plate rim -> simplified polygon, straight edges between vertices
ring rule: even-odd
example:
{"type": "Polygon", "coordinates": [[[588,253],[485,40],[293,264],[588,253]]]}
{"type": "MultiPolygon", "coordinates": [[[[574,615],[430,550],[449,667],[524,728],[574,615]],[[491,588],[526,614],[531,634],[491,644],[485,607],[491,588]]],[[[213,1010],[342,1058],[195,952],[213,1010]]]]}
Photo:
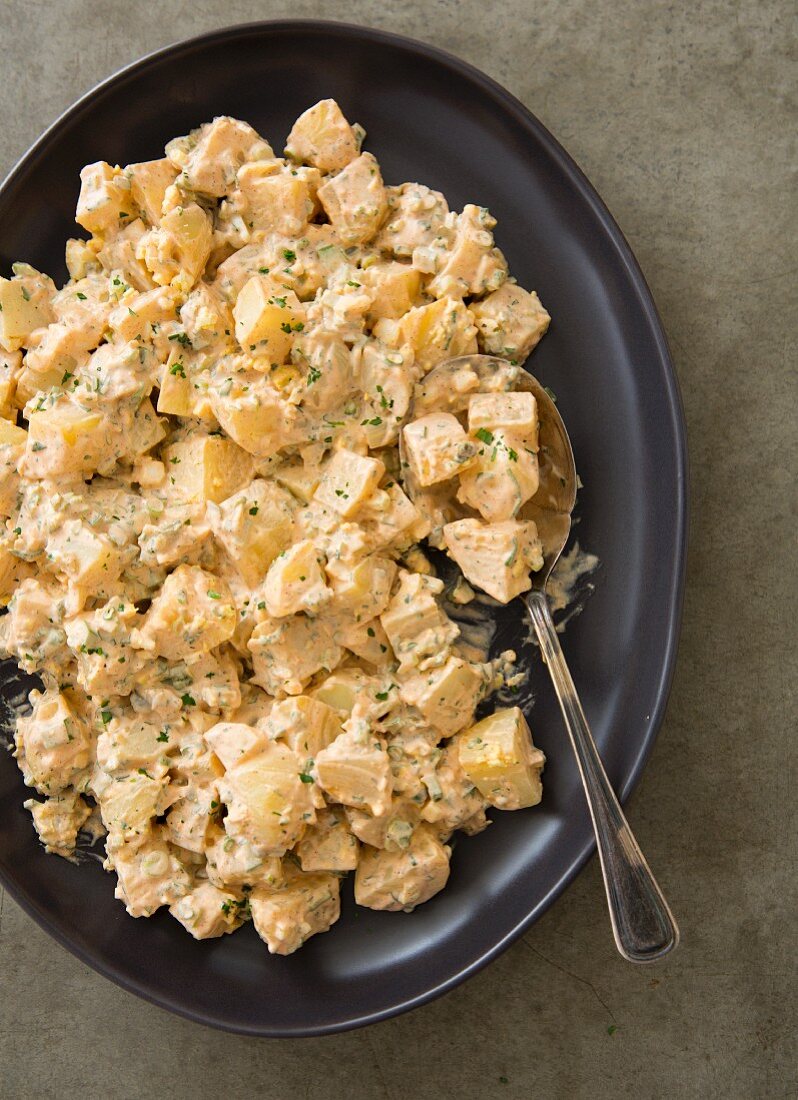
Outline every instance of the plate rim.
{"type": "MultiPolygon", "coordinates": [[[[150,66],[166,56],[231,39],[273,32],[323,32],[342,38],[355,38],[401,49],[447,67],[477,85],[508,112],[524,128],[532,130],[598,220],[624,269],[656,348],[666,389],[668,418],[674,440],[675,484],[674,566],[668,599],[666,642],[647,729],[630,764],[626,780],[616,793],[624,804],[638,783],[661,728],[674,679],[683,617],[689,531],[689,462],[683,401],[665,330],[645,275],[624,234],[603,199],[574,159],[529,108],[490,75],[449,51],[413,37],[365,25],[325,19],[283,18],[231,24],[175,41],[147,53],[111,73],[81,95],[60,114],[22,154],[0,183],[0,200],[34,168],[58,128],[80,114],[100,94],[150,66]]],[[[521,921],[481,955],[427,991],[386,1007],[322,1025],[282,1028],[232,1024],[222,1018],[187,1008],[166,995],[156,995],[136,980],[97,960],[61,932],[49,915],[0,871],[0,884],[27,915],[76,958],[123,989],[164,1010],[216,1030],[253,1037],[281,1039],[319,1036],[346,1032],[398,1016],[442,996],[486,967],[533,925],[575,879],[597,847],[592,835],[550,890],[521,921]]]]}

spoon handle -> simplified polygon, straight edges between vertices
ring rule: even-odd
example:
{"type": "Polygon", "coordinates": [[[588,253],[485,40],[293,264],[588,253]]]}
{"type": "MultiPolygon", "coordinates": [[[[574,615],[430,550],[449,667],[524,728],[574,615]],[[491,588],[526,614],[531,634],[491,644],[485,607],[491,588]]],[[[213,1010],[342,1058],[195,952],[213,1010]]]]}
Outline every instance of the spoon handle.
{"type": "Polygon", "coordinates": [[[613,933],[618,950],[630,962],[640,963],[657,961],[679,943],[679,929],[632,833],[605,772],[561,648],[545,593],[534,589],[526,594],[525,600],[542,652],[553,682],[577,761],[595,832],[608,902],[613,933]]]}

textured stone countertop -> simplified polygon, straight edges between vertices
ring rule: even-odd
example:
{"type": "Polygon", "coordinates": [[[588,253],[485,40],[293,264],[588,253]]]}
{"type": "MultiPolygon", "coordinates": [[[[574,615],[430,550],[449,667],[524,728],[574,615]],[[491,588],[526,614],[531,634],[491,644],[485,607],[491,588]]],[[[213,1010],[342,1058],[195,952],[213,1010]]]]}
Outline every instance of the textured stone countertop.
{"type": "Polygon", "coordinates": [[[179,1100],[248,1096],[269,1100],[367,1100],[521,1098],[778,1098],[796,1094],[795,930],[795,764],[795,691],[796,261],[795,98],[795,13],[789,0],[696,0],[689,4],[615,0],[398,0],[392,5],[371,1],[163,0],[0,0],[4,114],[0,142],[0,170],[4,173],[57,114],[100,79],[141,55],[176,39],[229,23],[280,16],[322,17],[370,24],[425,39],[471,61],[501,82],[534,111],[581,165],[618,220],[646,273],[670,339],[685,404],[692,464],[692,531],[683,637],[668,714],[641,783],[628,805],[630,819],[681,921],[683,946],[656,968],[632,968],[616,955],[609,932],[596,859],[526,937],[470,982],[415,1013],[342,1037],[274,1042],[226,1036],[173,1017],[115,987],[60,948],[0,892],[0,1098],[136,1100],[164,1093],[179,1100]]]}

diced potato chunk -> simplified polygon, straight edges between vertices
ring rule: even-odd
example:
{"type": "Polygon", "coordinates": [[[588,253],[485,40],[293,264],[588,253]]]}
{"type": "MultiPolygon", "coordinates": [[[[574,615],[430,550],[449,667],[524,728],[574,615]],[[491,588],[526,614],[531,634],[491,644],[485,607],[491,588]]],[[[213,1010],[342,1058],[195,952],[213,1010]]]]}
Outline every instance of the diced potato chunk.
{"type": "Polygon", "coordinates": [[[281,397],[279,391],[256,371],[237,374],[228,388],[211,390],[209,394],[211,409],[225,432],[250,454],[263,458],[273,455],[288,443],[295,441],[293,426],[296,420],[296,408],[281,397]]]}
{"type": "Polygon", "coordinates": [[[173,283],[185,291],[190,290],[202,273],[209,258],[213,239],[211,222],[205,211],[197,203],[190,203],[185,206],[176,207],[162,216],[159,227],[151,230],[142,237],[136,249],[137,258],[142,260],[157,285],[165,286],[173,283]]]}
{"type": "Polygon", "coordinates": [[[178,171],[168,158],[129,164],[123,171],[130,181],[132,197],[143,220],[150,225],[157,225],[161,217],[165,195],[168,188],[173,184],[178,171]]]}
{"type": "Polygon", "coordinates": [[[538,420],[537,401],[532,393],[521,391],[517,392],[479,393],[470,395],[468,403],[468,427],[471,435],[481,429],[510,432],[528,441],[533,450],[537,450],[538,420]]]}
{"type": "Polygon", "coordinates": [[[428,900],[445,887],[449,874],[450,849],[442,843],[428,825],[420,825],[413,833],[410,843],[405,849],[387,849],[363,848],[355,877],[355,899],[358,905],[378,910],[409,911],[428,900]]]}
{"type": "Polygon", "coordinates": [[[545,755],[533,745],[531,734],[523,713],[516,707],[495,712],[459,735],[456,744],[460,763],[465,773],[491,805],[503,810],[513,810],[533,806],[540,802],[542,795],[540,773],[545,762],[545,755]]]}
{"type": "Polygon", "coordinates": [[[47,556],[53,570],[60,573],[73,584],[83,586],[98,592],[106,590],[118,579],[123,565],[123,561],[118,548],[107,535],[94,530],[81,520],[70,519],[48,537],[46,548],[47,556]]]}
{"type": "Polygon", "coordinates": [[[330,632],[319,620],[312,620],[302,615],[279,620],[264,620],[257,625],[248,643],[255,672],[254,680],[272,695],[299,695],[313,675],[323,669],[331,672],[340,662],[344,652],[334,641],[330,632]]]}
{"type": "Polygon", "coordinates": [[[337,637],[343,646],[362,660],[377,666],[388,665],[394,661],[394,654],[387,635],[380,621],[375,619],[367,622],[349,624],[338,632],[337,637]]]}
{"type": "Polygon", "coordinates": [[[233,312],[236,338],[242,348],[267,357],[270,363],[282,364],[288,356],[293,343],[293,334],[304,326],[305,312],[294,293],[282,287],[269,276],[255,275],[240,290],[233,312]]]}
{"type": "Polygon", "coordinates": [[[272,708],[266,723],[269,735],[280,739],[294,749],[302,760],[315,758],[316,754],[329,745],[341,732],[341,719],[332,707],[316,698],[305,695],[298,695],[276,702],[272,708]]]}
{"type": "Polygon", "coordinates": [[[443,261],[426,288],[435,297],[449,296],[454,297],[483,294],[497,289],[506,280],[508,272],[505,258],[495,246],[491,230],[495,225],[495,220],[484,207],[467,204],[457,219],[454,238],[450,248],[443,255],[443,261]]]}
{"type": "Polygon", "coordinates": [[[449,657],[443,666],[416,673],[401,684],[400,695],[403,701],[416,707],[433,728],[444,736],[450,736],[464,727],[471,718],[485,686],[484,680],[479,670],[473,665],[457,657],[449,657]]]}
{"type": "Polygon", "coordinates": [[[195,654],[206,653],[231,638],[235,630],[237,619],[235,604],[226,582],[197,566],[181,565],[167,577],[159,593],[153,601],[142,628],[133,632],[132,641],[135,647],[147,650],[171,660],[177,660],[195,654]]]}
{"type": "Polygon", "coordinates": [[[364,285],[372,292],[372,302],[367,315],[372,319],[383,317],[394,319],[400,318],[418,303],[420,290],[420,274],[412,265],[395,262],[385,262],[371,265],[360,276],[364,285]]]}
{"type": "Polygon", "coordinates": [[[26,476],[45,478],[61,474],[85,475],[93,472],[105,461],[112,457],[116,448],[117,438],[106,418],[98,412],[89,412],[79,405],[66,400],[42,411],[31,412],[24,466],[26,476]]]}
{"type": "Polygon", "coordinates": [[[519,436],[499,430],[491,431],[480,427],[476,432],[477,452],[475,463],[460,475],[460,487],[457,494],[458,500],[477,510],[489,522],[498,522],[513,518],[522,506],[535,495],[539,486],[539,472],[537,456],[519,436]]]}
{"type": "Polygon", "coordinates": [[[245,162],[271,158],[274,154],[269,146],[249,124],[227,116],[220,116],[193,132],[188,139],[178,139],[167,147],[167,156],[183,169],[179,182],[190,190],[218,198],[226,194],[234,185],[238,170],[245,162]]]}
{"type": "Polygon", "coordinates": [[[327,586],[318,558],[318,552],[312,540],[301,540],[282,552],[271,564],[264,583],[263,594],[268,612],[274,619],[304,611],[310,613],[316,612],[322,604],[329,600],[332,593],[327,586]]]}
{"type": "Polygon", "coordinates": [[[219,722],[206,731],[203,738],[221,762],[226,770],[230,770],[246,760],[260,754],[267,746],[266,737],[260,729],[240,722],[219,722]]]}
{"type": "Polygon", "coordinates": [[[180,353],[172,350],[167,362],[162,368],[159,385],[159,392],[157,404],[157,412],[164,414],[185,417],[191,417],[193,406],[193,395],[192,386],[186,370],[186,366],[180,353]]]}
{"type": "Polygon", "coordinates": [[[347,573],[336,576],[333,581],[334,602],[330,610],[344,614],[347,620],[355,624],[369,621],[382,613],[388,603],[397,568],[392,560],[372,555],[356,565],[347,573]]]}
{"type": "Polygon", "coordinates": [[[86,724],[81,717],[76,693],[68,690],[60,691],[49,691],[35,699],[32,714],[19,718],[16,734],[16,743],[27,782],[49,795],[72,785],[77,785],[80,778],[91,763],[91,737],[86,724]]]}
{"type": "Polygon", "coordinates": [[[392,785],[390,760],[383,744],[377,738],[360,736],[359,731],[346,730],[336,740],[316,755],[314,769],[317,782],[333,801],[352,806],[367,808],[372,813],[379,814],[385,811],[390,804],[392,785]]]}
{"type": "Polygon", "coordinates": [[[322,178],[316,169],[295,169],[291,171],[276,171],[270,161],[244,165],[238,174],[238,186],[247,201],[247,219],[254,231],[279,234],[288,238],[301,237],[316,208],[315,198],[322,178]]]}
{"type": "Polygon", "coordinates": [[[153,829],[140,844],[125,844],[114,850],[110,860],[118,878],[114,896],[124,902],[128,913],[135,917],[150,917],[161,905],[170,905],[189,891],[192,880],[181,862],[168,846],[163,831],[159,829],[153,829]]]}
{"type": "Polygon", "coordinates": [[[440,579],[415,573],[401,572],[399,588],[387,608],[381,616],[381,621],[393,649],[403,668],[415,665],[446,650],[459,635],[459,629],[442,610],[437,599],[443,591],[444,585],[440,579]]]}
{"type": "Polygon", "coordinates": [[[157,288],[150,291],[125,298],[122,304],[112,311],[109,318],[109,325],[121,341],[150,340],[155,329],[164,322],[176,320],[176,298],[170,290],[163,288],[157,288]]]}
{"type": "MultiPolygon", "coordinates": [[[[442,361],[477,351],[476,330],[472,313],[460,300],[444,297],[435,302],[412,309],[399,320],[395,334],[389,341],[394,346],[410,345],[415,355],[415,367],[423,374],[442,361]]],[[[379,322],[375,327],[375,334],[381,335],[380,326],[385,322],[379,322]]]]}
{"type": "Polygon", "coordinates": [[[321,478],[321,470],[319,466],[301,464],[297,465],[283,465],[277,468],[274,474],[275,480],[289,491],[303,503],[307,504],[312,499],[321,478]]]}
{"type": "Polygon", "coordinates": [[[226,771],[219,783],[220,794],[227,806],[224,828],[230,836],[248,840],[255,850],[263,855],[283,855],[301,836],[307,824],[315,820],[309,786],[300,779],[302,762],[297,754],[286,745],[268,741],[258,754],[249,756],[226,771]]]}
{"type": "Polygon", "coordinates": [[[264,479],[256,479],[243,489],[228,498],[216,509],[209,509],[209,518],[216,538],[224,548],[248,585],[255,587],[263,580],[272,561],[288,546],[292,536],[294,503],[288,493],[264,479]]]}
{"type": "Polygon", "coordinates": [[[318,197],[334,228],[341,240],[349,244],[354,244],[367,240],[375,234],[387,212],[387,199],[378,163],[372,154],[365,152],[349,163],[340,173],[329,179],[319,188],[318,197]]]}
{"type": "Polygon", "coordinates": [[[358,156],[359,148],[358,137],[344,116],[336,100],[326,99],[318,102],[301,114],[295,123],[286,141],[285,154],[293,160],[309,164],[324,172],[339,172],[358,156]]]}
{"type": "Polygon", "coordinates": [[[531,587],[529,572],[539,570],[543,564],[542,550],[535,523],[510,520],[488,525],[474,519],[464,519],[447,524],[443,529],[444,541],[449,554],[459,566],[467,580],[502,603],[506,603],[531,587]]]}
{"type": "Polygon", "coordinates": [[[358,841],[351,831],[346,818],[339,808],[329,808],[317,813],[317,823],[310,827],[297,845],[296,852],[304,872],[328,871],[339,873],[355,869],[358,861],[358,841]]]}
{"type": "Polygon", "coordinates": [[[185,501],[208,501],[219,502],[225,500],[251,479],[253,471],[252,459],[244,450],[231,441],[219,436],[193,435],[186,439],[169,445],[163,449],[163,458],[169,477],[170,495],[185,501]]]}
{"type": "Polygon", "coordinates": [[[101,161],[84,166],[80,171],[81,186],[75,218],[78,223],[91,233],[101,235],[115,230],[124,225],[127,219],[132,219],[134,213],[132,197],[129,185],[122,174],[105,162],[101,161]]]}
{"type": "Polygon", "coordinates": [[[362,456],[342,448],[335,453],[325,469],[314,498],[344,518],[351,517],[376,489],[385,471],[385,466],[379,459],[362,456]]]}
{"type": "Polygon", "coordinates": [[[196,940],[215,938],[234,931],[240,925],[247,903],[228,891],[220,889],[209,882],[198,882],[190,892],[170,906],[170,912],[196,940]]]}
{"type": "Polygon", "coordinates": [[[479,302],[474,303],[471,307],[477,329],[480,348],[485,353],[504,357],[520,363],[524,361],[548,329],[550,318],[535,292],[528,292],[514,283],[508,282],[479,302]]]}
{"type": "Polygon", "coordinates": [[[446,480],[467,469],[475,460],[477,448],[474,442],[468,439],[458,420],[451,413],[431,413],[403,427],[403,438],[407,460],[418,484],[424,487],[446,480]]]}
{"type": "Polygon", "coordinates": [[[286,880],[285,886],[274,888],[259,885],[251,892],[250,907],[255,928],[272,954],[287,955],[297,950],[313,935],[326,931],[337,921],[340,914],[340,881],[336,875],[320,873],[305,874],[298,872],[286,880]]]}
{"type": "Polygon", "coordinates": [[[39,839],[48,853],[57,854],[67,858],[73,858],[78,832],[91,814],[91,809],[74,791],[68,790],[48,798],[41,802],[31,799],[24,803],[25,808],[30,810],[39,839]]]}
{"type": "Polygon", "coordinates": [[[54,318],[48,297],[41,293],[33,293],[28,280],[0,278],[0,346],[7,352],[16,351],[23,345],[34,330],[49,324],[54,318]]]}

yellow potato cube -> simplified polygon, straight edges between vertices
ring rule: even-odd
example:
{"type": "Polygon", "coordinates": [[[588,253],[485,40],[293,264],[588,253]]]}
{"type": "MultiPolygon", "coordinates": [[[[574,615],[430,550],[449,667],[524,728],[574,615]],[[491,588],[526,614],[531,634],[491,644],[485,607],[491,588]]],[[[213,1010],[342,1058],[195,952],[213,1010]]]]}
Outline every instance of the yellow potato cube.
{"type": "Polygon", "coordinates": [[[375,234],[387,213],[387,197],[378,163],[371,153],[363,153],[351,162],[338,174],[328,179],[318,190],[318,197],[335,231],[344,243],[353,244],[364,242],[375,234]]]}
{"type": "Polygon", "coordinates": [[[513,433],[507,433],[501,430],[490,431],[484,427],[476,431],[477,453],[475,462],[461,474],[457,499],[475,509],[489,522],[499,522],[513,518],[524,503],[534,496],[539,486],[539,472],[537,455],[526,446],[524,440],[513,433]]]}
{"type": "Polygon", "coordinates": [[[281,700],[273,705],[266,723],[269,737],[282,740],[297,753],[302,760],[312,759],[341,734],[341,719],[334,709],[318,698],[305,695],[298,695],[281,700]]]}
{"type": "Polygon", "coordinates": [[[325,99],[318,102],[301,114],[295,123],[286,141],[285,154],[296,162],[303,162],[314,166],[323,172],[339,172],[358,156],[359,148],[359,136],[345,118],[337,102],[332,99],[325,99]]]}
{"type": "MultiPolygon", "coordinates": [[[[448,297],[444,297],[435,302],[412,309],[399,321],[395,336],[390,341],[396,348],[408,343],[415,353],[415,367],[424,374],[443,360],[467,354],[471,354],[477,351],[476,329],[471,311],[461,301],[448,297]]],[[[379,323],[374,332],[379,335],[379,323]]]]}
{"type": "Polygon", "coordinates": [[[468,431],[473,435],[480,429],[511,432],[524,439],[533,450],[537,450],[538,422],[537,403],[533,393],[521,392],[479,393],[470,395],[468,403],[468,431]]]}
{"type": "Polygon", "coordinates": [[[166,190],[174,183],[178,170],[168,158],[129,164],[124,170],[125,176],[130,180],[132,197],[142,219],[147,225],[157,225],[161,217],[166,190]]]}
{"type": "Polygon", "coordinates": [[[449,657],[443,666],[415,674],[403,682],[400,687],[400,695],[403,701],[417,708],[432,727],[445,737],[451,736],[460,730],[470,721],[485,686],[483,676],[477,667],[457,657],[449,657]]]}
{"type": "Polygon", "coordinates": [[[168,797],[167,792],[168,778],[158,778],[138,773],[114,781],[107,787],[99,799],[102,821],[113,840],[128,840],[148,832],[155,818],[164,810],[168,797]]]}
{"type": "Polygon", "coordinates": [[[24,429],[5,419],[0,419],[0,446],[8,446],[15,447],[24,446],[28,438],[28,434],[24,429]]]}
{"type": "Polygon", "coordinates": [[[331,593],[325,582],[324,575],[319,563],[318,553],[312,540],[301,540],[279,554],[269,568],[263,587],[263,595],[268,613],[275,619],[303,611],[312,614],[330,599],[331,593]]]}
{"type": "Polygon", "coordinates": [[[206,731],[203,738],[226,770],[230,770],[239,764],[260,754],[267,746],[267,740],[261,729],[239,722],[219,722],[206,731]]]}
{"type": "Polygon", "coordinates": [[[111,312],[108,323],[119,339],[125,342],[136,340],[150,340],[158,325],[177,319],[177,298],[171,290],[160,287],[140,294],[125,296],[123,303],[111,312]]]}
{"type": "Polygon", "coordinates": [[[182,352],[173,350],[161,371],[157,409],[158,413],[186,417],[191,417],[193,406],[193,391],[188,375],[182,352]]]}
{"type": "Polygon", "coordinates": [[[246,123],[228,116],[220,116],[191,133],[188,139],[177,139],[167,145],[167,155],[172,162],[182,167],[183,171],[179,183],[192,191],[220,198],[234,186],[238,170],[245,162],[273,158],[273,153],[267,142],[263,140],[251,126],[246,123]]]}
{"type": "Polygon", "coordinates": [[[459,735],[456,743],[461,768],[490,804],[500,809],[512,810],[533,806],[540,802],[542,795],[540,774],[545,762],[545,755],[533,745],[531,734],[523,713],[517,707],[497,711],[459,735]]]}
{"type": "Polygon", "coordinates": [[[431,656],[444,652],[460,634],[459,628],[452,622],[441,608],[437,598],[443,593],[444,585],[440,579],[415,573],[402,572],[398,589],[387,608],[381,615],[381,623],[403,668],[415,665],[431,656]]]}
{"type": "Polygon", "coordinates": [[[531,587],[529,572],[541,569],[543,564],[542,548],[534,522],[503,521],[498,523],[485,524],[475,519],[456,520],[443,527],[444,544],[449,554],[459,566],[467,580],[502,603],[507,603],[517,595],[531,587]]]}
{"type": "Polygon", "coordinates": [[[288,493],[267,481],[256,479],[238,492],[230,496],[217,508],[209,508],[209,519],[216,539],[224,548],[245,581],[251,588],[260,584],[273,560],[289,545],[293,532],[293,513],[296,505],[288,493]]]}
{"type": "Polygon", "coordinates": [[[246,198],[248,206],[247,220],[256,231],[278,234],[288,238],[301,237],[316,208],[316,196],[321,180],[321,174],[314,168],[306,168],[278,171],[268,162],[243,165],[238,174],[238,186],[246,198]]]}
{"type": "Polygon", "coordinates": [[[437,298],[446,296],[457,297],[483,294],[497,289],[506,280],[508,273],[506,260],[494,243],[491,230],[495,225],[495,221],[486,208],[467,204],[457,219],[454,238],[450,248],[444,254],[437,272],[427,285],[427,292],[437,298]]]}
{"type": "Polygon", "coordinates": [[[201,882],[196,884],[192,890],[169,907],[170,912],[196,940],[216,938],[236,930],[242,922],[242,913],[246,906],[246,900],[238,898],[227,890],[219,888],[209,882],[201,882]]]}
{"type": "Polygon", "coordinates": [[[233,442],[220,436],[193,435],[186,439],[169,445],[163,449],[162,456],[166,467],[170,495],[185,501],[208,501],[219,502],[229,497],[252,478],[253,466],[251,457],[233,442]]]}
{"type": "Polygon", "coordinates": [[[348,622],[355,624],[369,621],[382,613],[388,604],[391,590],[397,571],[397,566],[391,559],[375,556],[371,556],[357,564],[347,573],[335,576],[333,583],[334,602],[330,611],[344,614],[348,622]]]}
{"type": "Polygon", "coordinates": [[[48,537],[46,548],[50,568],[64,575],[69,582],[98,592],[106,590],[120,575],[123,563],[119,550],[106,535],[95,531],[80,520],[70,519],[48,537]]]}
{"type": "Polygon", "coordinates": [[[129,183],[119,171],[102,160],[85,166],[80,172],[81,186],[75,217],[76,221],[92,234],[103,235],[123,226],[134,217],[133,202],[129,183]]]}
{"type": "Polygon", "coordinates": [[[88,412],[79,405],[63,402],[42,411],[30,411],[28,436],[24,464],[26,476],[40,478],[61,474],[85,475],[95,471],[102,462],[108,460],[115,451],[117,438],[106,418],[98,412],[88,412]]]}
{"type": "Polygon", "coordinates": [[[311,936],[326,931],[338,920],[340,913],[340,879],[335,875],[322,873],[306,874],[296,871],[279,887],[257,885],[250,896],[250,906],[254,927],[272,954],[288,955],[300,948],[311,936]]]}
{"type": "Polygon", "coordinates": [[[353,515],[371,495],[377,487],[385,472],[385,466],[379,459],[364,457],[352,451],[341,448],[335,453],[325,469],[313,498],[346,519],[353,515]]]}
{"type": "Polygon", "coordinates": [[[281,286],[269,276],[255,275],[240,290],[233,312],[236,338],[242,348],[267,357],[270,363],[282,364],[288,356],[293,343],[294,333],[304,326],[305,312],[295,294],[281,286]]]}
{"type": "Polygon", "coordinates": [[[345,816],[339,808],[327,808],[317,814],[317,823],[308,829],[296,847],[296,853],[304,872],[320,871],[341,872],[355,869],[357,865],[359,845],[357,839],[351,831],[345,816]]]}
{"type": "Polygon", "coordinates": [[[320,466],[301,464],[299,465],[286,465],[278,467],[274,474],[274,479],[281,485],[287,489],[300,501],[305,504],[310,502],[318,486],[321,476],[320,466]]]}
{"type": "Polygon", "coordinates": [[[278,620],[265,619],[256,626],[248,643],[255,673],[254,681],[272,695],[301,695],[311,676],[322,670],[331,671],[340,663],[344,652],[335,642],[330,631],[317,619],[310,619],[305,616],[296,616],[278,620]]]}
{"type": "Polygon", "coordinates": [[[279,391],[256,370],[235,375],[228,385],[211,389],[208,394],[211,410],[226,433],[247,452],[260,458],[268,458],[289,443],[297,440],[295,429],[297,418],[297,408],[282,398],[279,391]]]}
{"type": "Polygon", "coordinates": [[[377,666],[387,665],[393,662],[395,658],[388,636],[379,620],[375,619],[369,622],[355,623],[349,624],[338,632],[337,638],[344,647],[361,659],[377,666]]]}
{"type": "Polygon", "coordinates": [[[386,812],[391,803],[392,777],[390,760],[383,744],[373,737],[362,737],[359,732],[345,731],[333,742],[316,755],[313,771],[320,786],[333,801],[356,807],[365,808],[376,815],[386,812]]]}
{"type": "Polygon", "coordinates": [[[6,607],[20,582],[33,573],[33,567],[28,563],[23,561],[4,548],[0,548],[0,607],[6,607]]]}
{"type": "Polygon", "coordinates": [[[224,828],[230,836],[248,840],[258,854],[281,856],[299,840],[306,825],[316,819],[308,785],[302,781],[302,760],[288,745],[268,741],[258,754],[247,758],[228,769],[220,783],[220,794],[228,809],[224,828]]]}
{"type": "Polygon", "coordinates": [[[478,333],[479,348],[487,354],[497,355],[519,363],[524,361],[548,329],[550,317],[535,292],[528,292],[514,283],[506,283],[497,290],[471,306],[478,333]]]}
{"type": "Polygon", "coordinates": [[[412,472],[419,485],[424,487],[449,479],[469,468],[476,461],[477,445],[467,438],[466,434],[456,417],[449,413],[431,413],[403,427],[403,438],[406,457],[412,472]]]}
{"type": "Polygon", "coordinates": [[[54,317],[48,297],[41,293],[36,293],[29,284],[30,280],[0,278],[0,347],[7,352],[17,351],[25,342],[33,331],[51,323],[54,317]]]}
{"type": "Polygon", "coordinates": [[[134,647],[171,660],[179,660],[192,655],[206,653],[231,638],[236,628],[237,614],[233,597],[226,582],[197,566],[183,564],[167,577],[160,591],[151,604],[142,627],[132,632],[131,641],[134,647]]]}
{"type": "Polygon", "coordinates": [[[395,262],[375,263],[366,269],[359,277],[372,294],[372,303],[368,311],[367,317],[372,320],[382,317],[396,319],[401,317],[419,302],[421,275],[412,265],[395,262]]]}
{"type": "Polygon", "coordinates": [[[428,900],[442,889],[448,880],[450,848],[442,844],[429,825],[420,825],[414,831],[407,847],[396,849],[363,848],[355,878],[355,899],[357,904],[371,909],[408,912],[428,900]]]}
{"type": "Polygon", "coordinates": [[[213,232],[210,220],[205,211],[195,202],[184,206],[175,207],[162,216],[159,227],[151,230],[142,237],[136,249],[136,256],[143,261],[157,286],[165,286],[174,283],[186,291],[190,289],[202,274],[209,257],[213,241],[213,232]]]}
{"type": "Polygon", "coordinates": [[[69,690],[59,691],[51,690],[35,699],[32,713],[18,720],[15,742],[22,755],[23,769],[36,787],[52,793],[71,785],[91,763],[91,736],[81,716],[77,693],[69,690]]]}

